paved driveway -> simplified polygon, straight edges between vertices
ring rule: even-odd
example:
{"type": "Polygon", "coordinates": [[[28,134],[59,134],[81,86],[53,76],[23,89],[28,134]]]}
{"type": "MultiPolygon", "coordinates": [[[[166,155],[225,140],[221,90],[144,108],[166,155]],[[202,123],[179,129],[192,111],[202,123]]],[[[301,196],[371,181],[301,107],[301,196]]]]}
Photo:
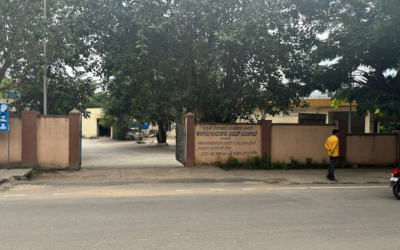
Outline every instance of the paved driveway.
{"type": "Polygon", "coordinates": [[[155,167],[184,167],[175,158],[175,138],[168,140],[169,146],[150,146],[152,139],[147,139],[145,144],[137,144],[137,142],[132,140],[126,141],[122,141],[112,140],[108,138],[103,138],[99,139],[82,139],[82,168],[132,168],[155,167]]]}

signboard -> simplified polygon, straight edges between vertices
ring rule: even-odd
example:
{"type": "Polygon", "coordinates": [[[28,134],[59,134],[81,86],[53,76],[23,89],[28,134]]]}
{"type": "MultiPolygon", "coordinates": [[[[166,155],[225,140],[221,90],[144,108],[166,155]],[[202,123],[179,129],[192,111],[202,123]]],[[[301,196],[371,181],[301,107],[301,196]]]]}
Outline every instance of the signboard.
{"type": "Polygon", "coordinates": [[[326,114],[316,114],[300,113],[299,116],[299,124],[326,124],[326,114]]]}
{"type": "Polygon", "coordinates": [[[195,160],[196,164],[210,164],[218,161],[225,162],[228,158],[230,156],[234,157],[241,161],[245,161],[248,157],[261,156],[261,126],[256,124],[251,125],[235,124],[230,125],[195,125],[195,160]]]}
{"type": "Polygon", "coordinates": [[[9,105],[7,104],[0,104],[0,132],[8,132],[9,130],[9,105]]]}

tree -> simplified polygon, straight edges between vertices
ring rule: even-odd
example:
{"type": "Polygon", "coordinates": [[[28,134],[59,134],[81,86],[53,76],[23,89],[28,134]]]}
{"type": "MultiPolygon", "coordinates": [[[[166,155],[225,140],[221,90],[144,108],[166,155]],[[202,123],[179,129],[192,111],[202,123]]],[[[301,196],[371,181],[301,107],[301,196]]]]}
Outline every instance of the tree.
{"type": "MultiPolygon", "coordinates": [[[[48,102],[48,113],[54,115],[67,115],[71,110],[76,109],[83,113],[84,117],[88,117],[90,114],[87,110],[90,99],[96,89],[97,85],[89,79],[82,79],[79,77],[70,76],[64,72],[55,71],[48,74],[48,84],[47,88],[48,102]]],[[[14,101],[11,105],[16,108],[18,112],[25,110],[36,110],[43,114],[43,85],[41,81],[38,81],[38,77],[40,80],[42,75],[41,67],[33,67],[30,72],[34,72],[34,77],[27,75],[21,78],[21,82],[14,86],[14,89],[22,96],[14,101]]]]}
{"type": "MultiPolygon", "coordinates": [[[[301,73],[307,72],[308,55],[314,46],[315,37],[309,36],[305,28],[311,24],[300,23],[302,18],[289,0],[278,3],[255,0],[250,1],[226,0],[211,2],[205,0],[195,1],[190,0],[180,1],[104,1],[88,2],[83,11],[86,13],[93,12],[84,22],[93,22],[92,28],[95,32],[90,41],[95,51],[102,59],[98,74],[103,77],[105,85],[114,89],[117,85],[130,93],[118,93],[113,90],[107,90],[115,93],[115,106],[121,106],[122,101],[134,110],[137,117],[145,113],[152,117],[173,117],[169,112],[195,112],[200,121],[221,122],[235,122],[239,117],[249,118],[257,106],[265,114],[275,114],[287,111],[296,106],[307,106],[301,99],[311,93],[312,89],[299,81],[301,73]],[[151,96],[152,103],[147,103],[142,96],[151,96]],[[297,74],[290,73],[294,69],[298,70],[297,74]]],[[[128,114],[130,110],[125,110],[124,114],[128,114]]],[[[160,122],[167,118],[160,118],[160,122]]]]}
{"type": "Polygon", "coordinates": [[[378,132],[383,133],[392,133],[392,131],[396,130],[400,130],[400,123],[398,122],[383,122],[381,123],[380,124],[380,131],[378,132]]]}
{"type": "Polygon", "coordinates": [[[342,0],[334,1],[326,0],[321,2],[330,7],[324,11],[326,17],[318,17],[321,30],[326,29],[329,33],[328,37],[321,43],[313,54],[313,80],[311,84],[317,89],[334,93],[335,98],[346,100],[355,100],[357,104],[357,111],[360,115],[364,115],[369,111],[379,110],[383,115],[396,115],[400,117],[400,24],[400,2],[392,0],[342,0]],[[324,60],[334,61],[329,65],[319,65],[324,60]]]}
{"type": "Polygon", "coordinates": [[[6,77],[2,79],[4,80],[0,83],[0,88],[2,88],[5,90],[1,91],[0,92],[0,98],[8,98],[8,96],[9,96],[7,91],[6,90],[6,86],[8,86],[12,84],[12,79],[7,77],[6,77]]]}
{"type": "Polygon", "coordinates": [[[221,122],[234,122],[239,118],[250,118],[255,108],[259,107],[264,115],[269,114],[275,115],[280,112],[286,112],[292,108],[306,105],[300,98],[309,95],[311,91],[299,83],[297,76],[290,72],[296,68],[306,68],[304,62],[313,46],[314,38],[306,34],[299,25],[300,19],[296,12],[292,10],[290,1],[275,2],[271,1],[247,1],[225,0],[211,3],[207,1],[176,1],[168,3],[169,14],[158,24],[152,26],[161,26],[168,39],[168,49],[174,61],[167,62],[172,68],[166,68],[165,74],[168,80],[175,82],[178,87],[178,92],[174,93],[180,100],[180,107],[184,107],[186,111],[194,112],[200,121],[221,122]],[[287,83],[283,82],[286,76],[287,83]]]}
{"type": "MultiPolygon", "coordinates": [[[[43,0],[23,0],[19,1],[0,1],[0,84],[5,76],[11,77],[14,81],[4,86],[0,90],[9,89],[23,76],[29,72],[26,67],[27,64],[37,64],[44,65],[43,54],[43,41],[46,33],[48,38],[47,41],[50,56],[56,51],[61,52],[66,50],[70,53],[73,47],[75,49],[83,46],[78,46],[77,40],[72,44],[72,39],[75,30],[68,30],[73,25],[70,18],[74,18],[71,14],[70,1],[59,1],[51,0],[47,1],[47,21],[44,23],[43,14],[43,0]]],[[[71,62],[75,60],[70,58],[71,62]]],[[[62,60],[62,57],[58,59],[62,60]]]]}
{"type": "Polygon", "coordinates": [[[80,2],[72,0],[47,0],[47,19],[44,23],[43,14],[43,0],[22,0],[18,1],[0,1],[0,91],[17,90],[22,96],[13,104],[19,111],[27,109],[43,110],[43,78],[44,70],[43,43],[46,34],[48,49],[46,61],[48,66],[46,72],[48,79],[48,104],[49,114],[66,114],[75,108],[87,115],[86,106],[89,96],[93,94],[95,87],[85,75],[81,68],[86,65],[86,59],[90,56],[88,53],[90,46],[86,41],[85,33],[87,28],[80,25],[78,17],[82,14],[79,10],[80,2]],[[2,81],[9,78],[13,81],[2,81]]]}
{"type": "MultiPolygon", "coordinates": [[[[106,102],[107,102],[107,97],[108,99],[107,93],[103,92],[97,92],[90,96],[89,97],[89,103],[87,104],[87,108],[103,108],[106,102]]],[[[97,84],[96,85],[97,87],[97,84]]]]}

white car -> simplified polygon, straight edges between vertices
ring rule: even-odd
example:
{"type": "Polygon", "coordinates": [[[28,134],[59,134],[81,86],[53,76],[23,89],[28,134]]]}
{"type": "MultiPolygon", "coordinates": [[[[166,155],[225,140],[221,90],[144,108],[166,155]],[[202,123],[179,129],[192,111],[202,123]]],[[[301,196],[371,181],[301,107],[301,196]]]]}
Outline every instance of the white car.
{"type": "Polygon", "coordinates": [[[141,138],[144,138],[144,136],[142,132],[131,130],[130,130],[126,133],[125,138],[125,139],[138,140],[141,138]]]}

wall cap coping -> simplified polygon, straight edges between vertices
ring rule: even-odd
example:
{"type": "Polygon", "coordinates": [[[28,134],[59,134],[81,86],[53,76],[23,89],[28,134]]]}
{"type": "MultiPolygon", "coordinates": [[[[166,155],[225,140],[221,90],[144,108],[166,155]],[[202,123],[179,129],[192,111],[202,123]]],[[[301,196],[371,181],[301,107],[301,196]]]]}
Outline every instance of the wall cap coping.
{"type": "Polygon", "coordinates": [[[39,115],[38,118],[69,118],[69,116],[67,115],[39,115]]]}
{"type": "Polygon", "coordinates": [[[396,136],[399,134],[395,133],[349,133],[351,134],[347,133],[346,132],[346,136],[391,136],[396,135],[396,136]]]}
{"type": "Polygon", "coordinates": [[[282,126],[325,126],[336,127],[336,124],[306,124],[290,123],[272,123],[272,126],[277,126],[275,125],[282,126]]]}
{"type": "Polygon", "coordinates": [[[75,109],[69,112],[69,116],[79,116],[82,114],[77,110],[75,109]]]}
{"type": "Polygon", "coordinates": [[[186,114],[186,117],[195,117],[195,115],[191,112],[190,112],[186,114]]]}
{"type": "Polygon", "coordinates": [[[253,125],[260,126],[260,123],[218,123],[202,122],[196,122],[195,125],[224,125],[228,126],[241,125],[253,125]]]}
{"type": "Polygon", "coordinates": [[[22,111],[21,114],[35,114],[39,115],[39,112],[37,111],[22,111]]]}

